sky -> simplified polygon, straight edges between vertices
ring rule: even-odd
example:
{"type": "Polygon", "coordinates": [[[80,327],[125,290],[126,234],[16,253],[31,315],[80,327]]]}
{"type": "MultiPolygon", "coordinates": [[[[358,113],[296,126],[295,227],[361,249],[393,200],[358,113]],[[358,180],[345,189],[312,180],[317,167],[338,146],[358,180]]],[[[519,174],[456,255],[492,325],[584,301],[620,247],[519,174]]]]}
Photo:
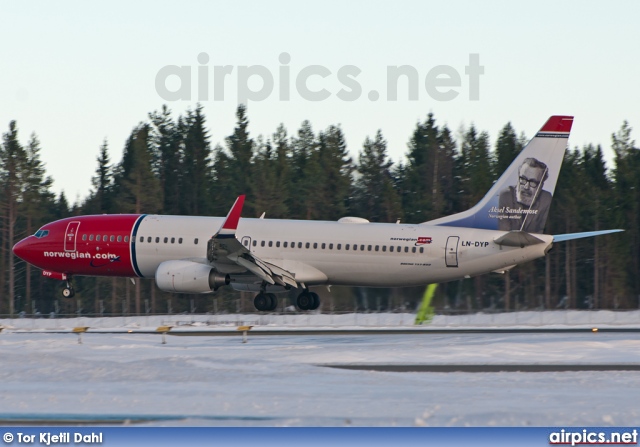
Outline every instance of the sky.
{"type": "MultiPolygon", "coordinates": [[[[10,121],[16,120],[23,144],[34,131],[41,141],[41,156],[56,193],[63,191],[71,202],[84,199],[90,190],[99,148],[106,138],[112,163],[120,162],[124,144],[132,129],[165,103],[176,117],[200,102],[207,118],[213,147],[233,132],[238,101],[247,102],[251,136],[269,138],[281,122],[294,135],[304,120],[309,120],[316,132],[338,123],[344,131],[350,151],[355,160],[365,138],[380,129],[388,142],[389,156],[396,162],[404,160],[407,143],[416,124],[432,112],[439,125],[445,124],[456,133],[472,124],[489,133],[492,143],[507,121],[530,138],[552,114],[576,115],[569,145],[602,144],[610,168],[612,164],[611,136],[627,119],[636,130],[640,125],[640,86],[640,61],[638,55],[640,3],[633,1],[542,1],[536,2],[482,1],[326,1],[316,4],[287,1],[208,2],[171,0],[127,2],[33,1],[0,3],[0,132],[6,132],[10,121]],[[388,70],[403,66],[417,77],[399,77],[396,101],[388,95],[388,70]],[[329,97],[312,101],[313,93],[324,90],[329,97]],[[220,75],[225,65],[229,75],[220,75]]],[[[639,141],[637,130],[631,135],[639,141]]]]}

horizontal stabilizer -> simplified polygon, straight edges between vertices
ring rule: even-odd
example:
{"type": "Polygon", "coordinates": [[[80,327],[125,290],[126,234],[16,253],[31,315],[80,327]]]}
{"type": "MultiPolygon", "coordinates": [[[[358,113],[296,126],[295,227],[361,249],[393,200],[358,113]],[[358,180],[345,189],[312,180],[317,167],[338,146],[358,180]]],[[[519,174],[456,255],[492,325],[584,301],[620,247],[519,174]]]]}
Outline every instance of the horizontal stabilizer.
{"type": "Polygon", "coordinates": [[[559,235],[553,235],[553,242],[560,242],[577,239],[589,237],[593,237],[602,235],[607,234],[621,232],[626,230],[618,229],[611,230],[607,230],[586,232],[567,234],[559,235]]]}
{"type": "Polygon", "coordinates": [[[505,246],[514,247],[522,247],[529,246],[544,243],[544,241],[536,237],[531,234],[524,231],[519,231],[515,230],[507,233],[493,240],[496,244],[505,246]]]}

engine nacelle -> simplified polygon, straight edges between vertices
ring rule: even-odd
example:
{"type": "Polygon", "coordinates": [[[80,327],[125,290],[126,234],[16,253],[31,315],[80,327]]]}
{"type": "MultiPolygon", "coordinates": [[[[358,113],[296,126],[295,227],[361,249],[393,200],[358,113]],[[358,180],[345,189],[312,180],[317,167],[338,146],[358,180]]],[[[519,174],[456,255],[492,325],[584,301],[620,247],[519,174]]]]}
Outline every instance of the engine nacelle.
{"type": "Polygon", "coordinates": [[[229,275],[224,275],[219,273],[210,266],[190,261],[176,260],[162,262],[156,271],[155,279],[158,287],[163,291],[175,293],[209,293],[224,285],[228,285],[230,281],[229,275]]]}

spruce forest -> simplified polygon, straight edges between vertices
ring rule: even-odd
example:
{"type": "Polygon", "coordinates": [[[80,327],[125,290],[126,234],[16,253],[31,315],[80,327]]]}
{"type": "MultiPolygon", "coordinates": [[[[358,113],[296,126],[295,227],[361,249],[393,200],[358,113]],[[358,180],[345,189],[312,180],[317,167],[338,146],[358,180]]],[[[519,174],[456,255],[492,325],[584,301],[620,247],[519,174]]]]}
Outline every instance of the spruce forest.
{"type": "MultiPolygon", "coordinates": [[[[75,277],[76,296],[70,300],[60,297],[61,282],[42,277],[41,272],[12,255],[11,246],[49,221],[82,214],[133,213],[214,216],[225,216],[237,195],[248,195],[242,217],[258,217],[266,211],[266,218],[336,220],[344,216],[360,216],[375,222],[419,223],[467,209],[480,200],[529,139],[507,123],[496,137],[474,127],[454,132],[430,114],[416,125],[408,140],[406,158],[396,164],[389,159],[385,138],[380,130],[366,139],[358,150],[348,149],[340,125],[317,130],[306,120],[292,133],[281,125],[270,136],[251,136],[246,107],[240,105],[235,128],[222,144],[214,145],[208,135],[206,118],[201,106],[175,117],[166,106],[148,115],[148,120],[136,126],[125,143],[121,161],[110,160],[107,140],[99,149],[91,189],[81,203],[70,204],[62,193],[57,197],[51,190],[52,180],[40,158],[41,145],[35,133],[25,139],[16,122],[10,122],[0,144],[0,314],[18,313],[108,315],[180,312],[224,312],[253,311],[253,295],[222,288],[210,296],[170,295],[157,289],[152,279],[107,278],[75,277]]],[[[471,311],[572,308],[623,309],[640,308],[640,149],[634,145],[631,126],[626,121],[612,134],[611,147],[616,157],[607,169],[600,145],[567,149],[545,233],[556,234],[618,228],[627,230],[620,234],[556,244],[547,257],[515,268],[505,274],[491,274],[439,286],[434,304],[438,311],[471,311]]],[[[329,292],[325,287],[317,289],[322,298],[322,311],[414,311],[425,288],[383,289],[335,287],[329,292]]],[[[283,299],[283,307],[292,304],[283,299]]]]}

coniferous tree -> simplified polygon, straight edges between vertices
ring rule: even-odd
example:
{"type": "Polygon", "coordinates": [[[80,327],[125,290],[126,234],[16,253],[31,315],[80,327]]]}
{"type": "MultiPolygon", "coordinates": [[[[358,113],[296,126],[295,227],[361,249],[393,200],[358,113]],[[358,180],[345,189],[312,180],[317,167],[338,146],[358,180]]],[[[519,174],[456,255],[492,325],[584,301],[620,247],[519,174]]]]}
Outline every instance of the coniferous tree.
{"type": "MultiPolygon", "coordinates": [[[[183,157],[185,150],[184,133],[188,133],[190,123],[189,114],[193,117],[193,113],[188,112],[187,119],[179,118],[177,123],[175,123],[167,106],[163,105],[161,110],[148,114],[151,121],[151,140],[154,171],[159,179],[163,200],[162,209],[163,213],[175,215],[181,213],[182,193],[182,184],[186,173],[183,169],[183,157]]],[[[193,147],[189,148],[190,163],[196,162],[192,159],[196,152],[193,147]]],[[[200,125],[201,119],[197,115],[202,115],[200,106],[196,111],[196,119],[200,125]]],[[[208,143],[206,143],[205,152],[208,148],[208,143]]],[[[189,170],[195,170],[191,166],[189,170]]],[[[203,147],[199,144],[198,148],[203,147]]]]}
{"type": "MultiPolygon", "coordinates": [[[[26,223],[26,230],[25,235],[29,235],[33,233],[35,229],[45,223],[48,217],[47,212],[53,202],[53,195],[50,190],[52,183],[52,179],[46,176],[44,165],[40,158],[40,144],[36,135],[33,133],[27,145],[25,154],[26,158],[23,168],[23,189],[20,201],[20,214],[23,215],[26,223]]],[[[25,302],[31,305],[32,301],[31,285],[34,280],[41,281],[41,276],[32,279],[32,269],[30,263],[25,263],[25,302]]],[[[34,308],[31,312],[35,312],[34,308]]]]}
{"type": "Polygon", "coordinates": [[[84,214],[102,214],[112,212],[113,175],[108,152],[108,145],[106,139],[101,146],[99,154],[96,160],[98,164],[94,175],[91,180],[92,184],[92,189],[84,205],[83,210],[84,214]]]}
{"type": "Polygon", "coordinates": [[[402,183],[402,201],[407,221],[414,223],[427,221],[435,217],[433,205],[434,188],[434,174],[437,186],[437,171],[438,165],[435,161],[438,157],[438,131],[433,114],[431,112],[424,123],[418,122],[409,142],[408,162],[405,169],[405,177],[402,183]]]}
{"type": "MultiPolygon", "coordinates": [[[[152,168],[152,155],[150,145],[150,128],[148,124],[143,124],[134,129],[126,144],[122,160],[115,178],[117,184],[115,199],[120,212],[141,214],[142,213],[157,213],[162,205],[160,183],[152,168]]],[[[135,311],[138,316],[141,312],[141,282],[137,281],[135,287],[135,311]]]]}
{"type": "Polygon", "coordinates": [[[162,201],[159,181],[152,170],[149,134],[150,129],[148,125],[144,124],[134,129],[126,144],[122,160],[119,166],[115,179],[118,186],[116,193],[117,208],[119,212],[140,214],[145,213],[157,213],[160,209],[162,201]]]}
{"type": "Polygon", "coordinates": [[[17,226],[19,214],[19,205],[25,185],[24,180],[24,171],[27,161],[26,153],[18,138],[18,129],[15,121],[11,121],[9,125],[9,131],[3,134],[3,141],[0,154],[0,162],[3,168],[3,194],[2,209],[6,230],[3,251],[7,253],[8,285],[9,312],[12,316],[15,312],[16,298],[16,275],[15,267],[17,261],[10,250],[17,241],[17,226]]]}
{"type": "Polygon", "coordinates": [[[336,220],[347,214],[349,197],[351,187],[353,164],[348,152],[344,135],[340,127],[331,125],[326,131],[320,133],[318,137],[318,148],[317,152],[319,171],[319,181],[316,188],[320,193],[314,218],[336,220]]]}
{"type": "Polygon", "coordinates": [[[627,283],[625,290],[620,293],[624,295],[631,295],[640,306],[640,171],[640,150],[631,137],[632,128],[626,120],[618,131],[612,135],[612,147],[615,153],[615,169],[613,175],[615,182],[615,192],[617,207],[616,211],[618,227],[627,230],[617,239],[620,243],[618,250],[621,259],[627,259],[625,271],[626,271],[627,283]]]}
{"type": "Polygon", "coordinates": [[[373,141],[367,136],[359,156],[359,162],[357,167],[358,175],[354,185],[354,204],[353,208],[357,215],[364,217],[374,222],[392,222],[403,217],[398,194],[395,189],[392,174],[393,162],[387,157],[387,143],[379,129],[373,141]]]}
{"type": "Polygon", "coordinates": [[[317,186],[320,181],[321,172],[317,155],[317,142],[313,131],[310,122],[305,120],[298,131],[296,137],[292,139],[293,152],[292,161],[292,189],[294,192],[291,196],[291,205],[292,217],[299,219],[311,219],[315,212],[315,206],[319,193],[317,186]]]}
{"type": "Polygon", "coordinates": [[[188,111],[186,116],[182,122],[184,140],[181,189],[181,213],[189,215],[211,215],[211,183],[212,179],[211,166],[211,152],[208,133],[205,126],[206,119],[203,113],[202,106],[198,106],[195,111],[188,111]]]}
{"type": "Polygon", "coordinates": [[[288,156],[289,148],[284,127],[280,125],[274,136],[276,146],[275,149],[270,141],[264,142],[260,136],[256,143],[257,150],[254,159],[251,179],[255,210],[257,215],[266,212],[267,216],[274,218],[289,218],[287,200],[289,189],[289,164],[288,156]]]}

